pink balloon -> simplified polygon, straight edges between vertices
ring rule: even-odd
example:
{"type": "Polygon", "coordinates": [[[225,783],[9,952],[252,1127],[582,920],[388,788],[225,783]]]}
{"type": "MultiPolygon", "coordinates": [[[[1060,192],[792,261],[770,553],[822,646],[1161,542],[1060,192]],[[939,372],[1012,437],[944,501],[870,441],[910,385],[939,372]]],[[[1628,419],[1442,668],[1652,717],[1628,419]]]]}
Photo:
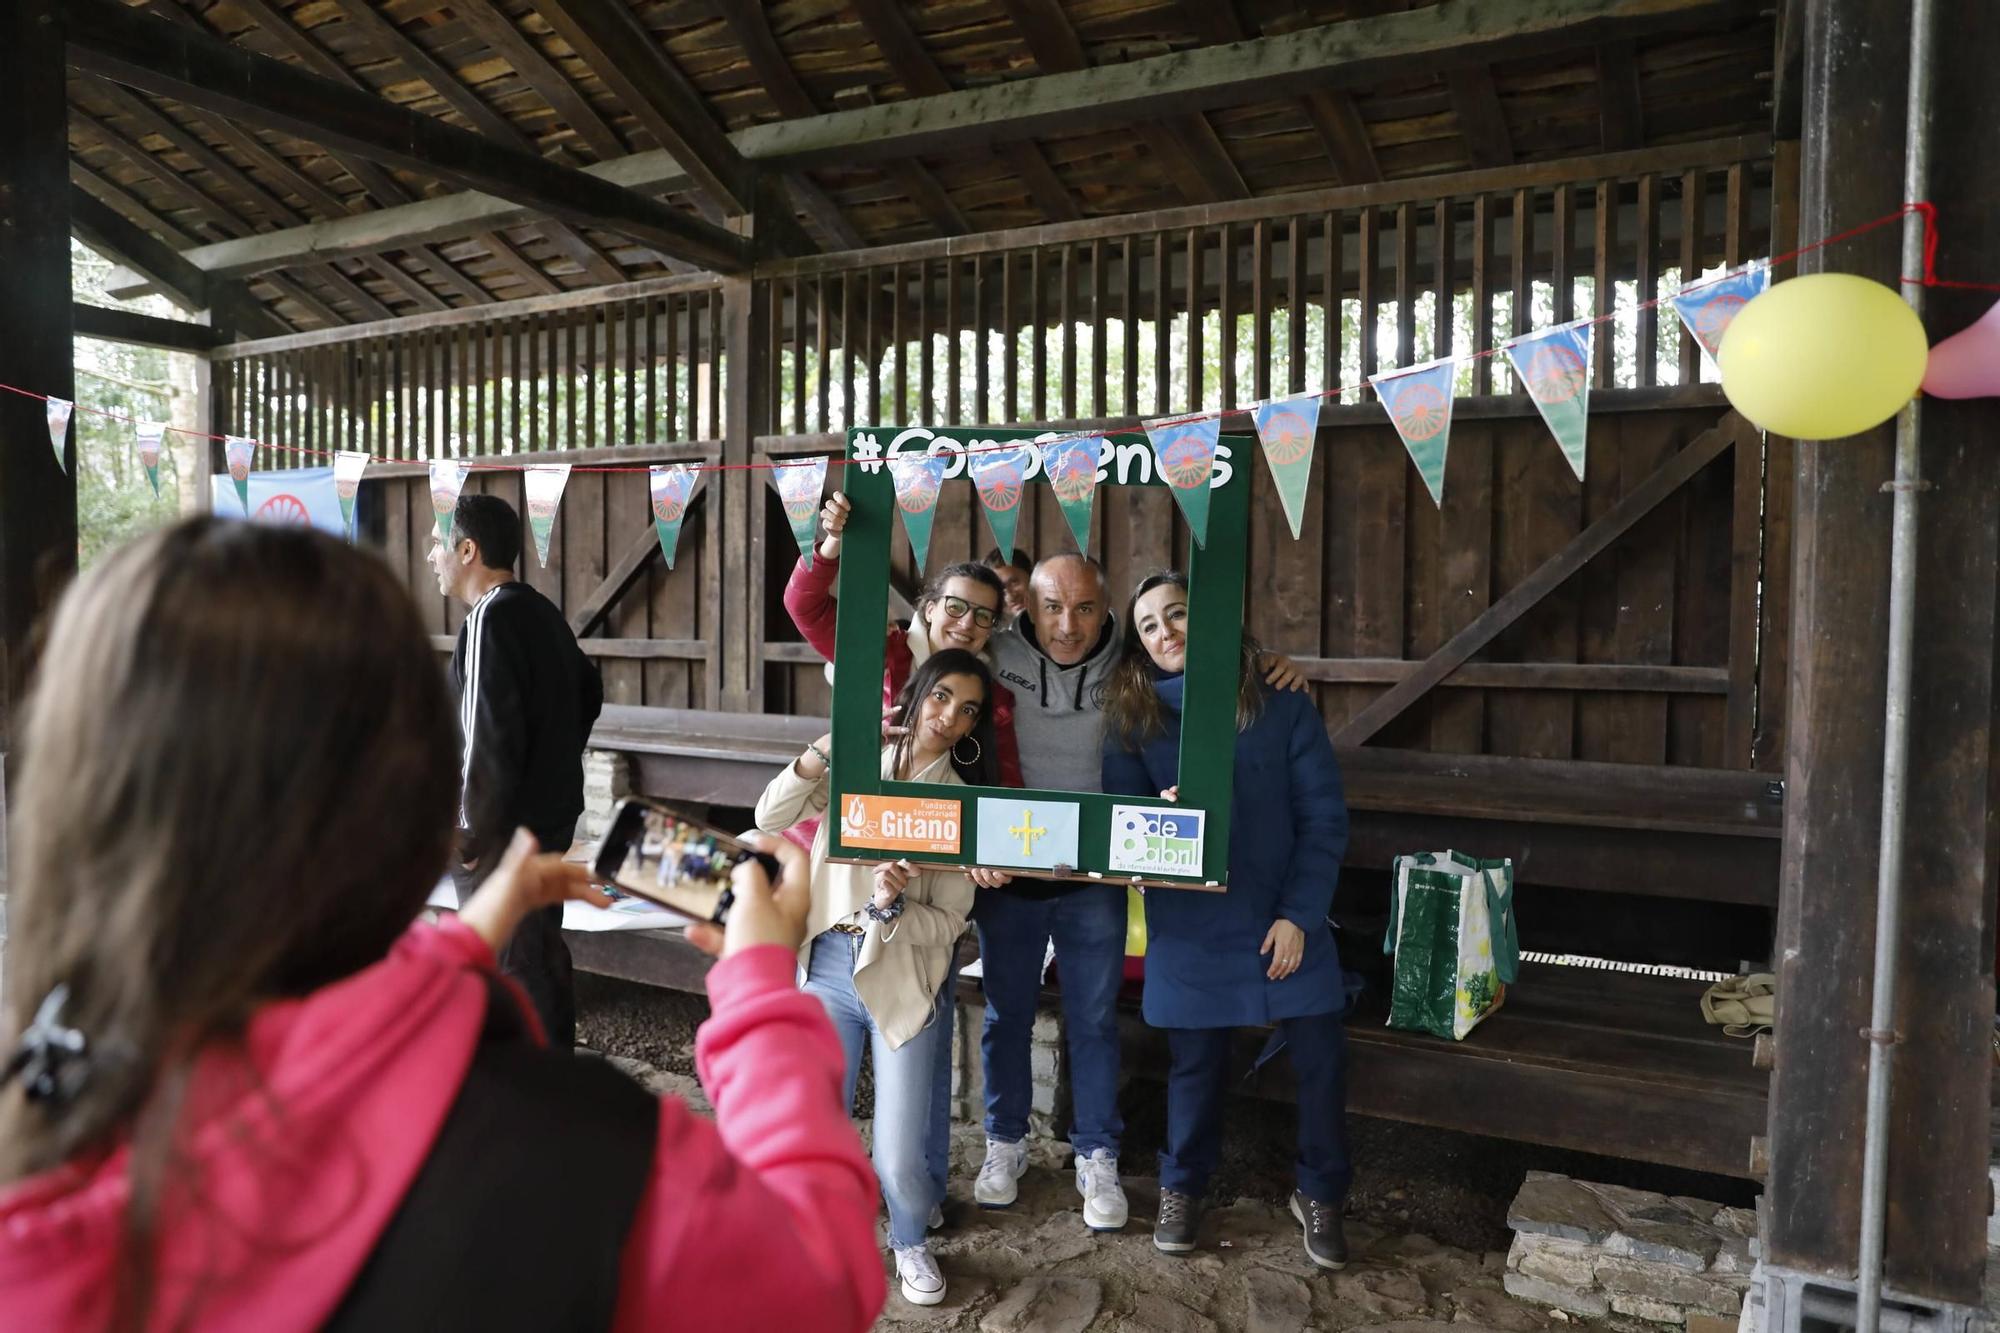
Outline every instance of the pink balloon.
{"type": "Polygon", "coordinates": [[[1931,348],[1921,387],[1924,393],[1941,398],[1955,399],[2000,396],[2000,303],[1996,303],[1980,320],[1931,348]]]}

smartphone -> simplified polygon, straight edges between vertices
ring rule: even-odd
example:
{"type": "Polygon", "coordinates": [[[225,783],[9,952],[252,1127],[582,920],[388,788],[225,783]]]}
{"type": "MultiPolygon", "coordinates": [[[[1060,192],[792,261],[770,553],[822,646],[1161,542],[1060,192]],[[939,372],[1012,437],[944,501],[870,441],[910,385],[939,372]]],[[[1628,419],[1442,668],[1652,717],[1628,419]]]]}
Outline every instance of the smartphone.
{"type": "Polygon", "coordinates": [[[598,878],[623,892],[664,906],[698,921],[725,923],[733,900],[730,874],[745,859],[756,859],[774,884],[782,871],[776,858],[743,845],[736,837],[710,825],[690,811],[646,798],[630,798],[620,803],[595,858],[594,870],[598,878]]]}

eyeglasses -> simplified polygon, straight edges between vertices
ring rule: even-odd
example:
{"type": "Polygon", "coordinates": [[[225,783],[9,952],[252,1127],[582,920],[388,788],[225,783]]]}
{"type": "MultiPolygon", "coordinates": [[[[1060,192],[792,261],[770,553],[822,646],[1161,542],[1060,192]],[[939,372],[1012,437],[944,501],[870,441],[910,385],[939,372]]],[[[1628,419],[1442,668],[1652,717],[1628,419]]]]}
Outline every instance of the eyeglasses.
{"type": "Polygon", "coordinates": [[[991,629],[996,622],[997,616],[995,611],[975,606],[961,598],[953,596],[945,596],[940,599],[939,604],[948,620],[959,620],[970,614],[975,625],[983,629],[991,629]]]}

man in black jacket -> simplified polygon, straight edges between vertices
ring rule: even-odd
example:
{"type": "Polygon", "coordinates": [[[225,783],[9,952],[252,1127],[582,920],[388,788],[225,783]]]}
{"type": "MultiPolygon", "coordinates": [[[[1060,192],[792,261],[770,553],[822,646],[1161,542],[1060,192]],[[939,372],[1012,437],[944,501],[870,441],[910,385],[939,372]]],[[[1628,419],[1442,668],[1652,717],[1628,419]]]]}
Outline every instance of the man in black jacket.
{"type": "MultiPolygon", "coordinates": [[[[581,755],[602,705],[602,683],[596,666],[582,653],[562,613],[546,597],[514,576],[523,531],[515,509],[497,496],[465,493],[457,502],[450,546],[434,540],[430,558],[441,592],[470,607],[454,646],[450,674],[459,699],[463,757],[460,814],[461,863],[455,874],[461,903],[497,861],[516,827],[527,827],[546,852],[567,851],[583,806],[581,755]]],[[[566,1052],[574,1046],[575,1014],[571,958],[561,933],[561,908],[553,906],[526,919],[500,957],[501,969],[519,981],[535,1007],[553,1049],[566,1052]]]]}

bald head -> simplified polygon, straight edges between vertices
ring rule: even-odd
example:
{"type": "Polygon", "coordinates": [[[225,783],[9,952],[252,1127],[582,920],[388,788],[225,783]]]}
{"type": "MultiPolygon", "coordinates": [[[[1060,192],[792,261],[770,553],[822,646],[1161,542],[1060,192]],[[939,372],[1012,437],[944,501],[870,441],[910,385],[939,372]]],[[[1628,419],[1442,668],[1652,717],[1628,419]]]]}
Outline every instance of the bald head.
{"type": "Polygon", "coordinates": [[[1028,611],[1042,650],[1059,665],[1068,666],[1083,661],[1094,649],[1102,632],[1108,610],[1104,574],[1095,562],[1079,554],[1062,554],[1042,559],[1031,575],[1028,611]]]}

